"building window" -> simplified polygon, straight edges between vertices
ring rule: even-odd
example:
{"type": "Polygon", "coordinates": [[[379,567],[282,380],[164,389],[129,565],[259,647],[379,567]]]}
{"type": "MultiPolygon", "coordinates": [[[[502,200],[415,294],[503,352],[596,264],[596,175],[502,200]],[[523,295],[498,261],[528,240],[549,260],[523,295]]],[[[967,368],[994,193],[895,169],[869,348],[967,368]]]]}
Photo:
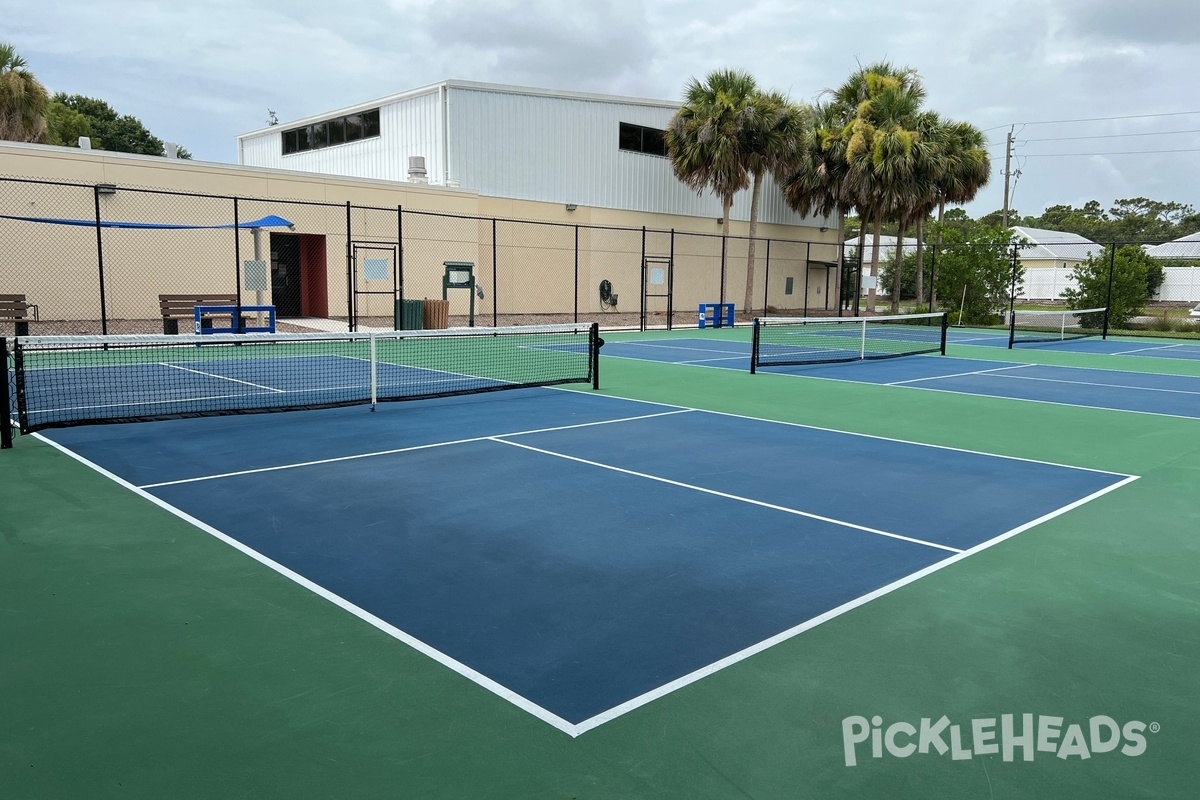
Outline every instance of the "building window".
{"type": "Polygon", "coordinates": [[[281,135],[282,151],[284,155],[380,136],[380,109],[373,109],[368,111],[322,121],[309,125],[283,131],[281,135]]]}
{"type": "Polygon", "coordinates": [[[665,132],[663,130],[621,122],[619,126],[619,149],[628,151],[660,156],[666,156],[665,132]]]}

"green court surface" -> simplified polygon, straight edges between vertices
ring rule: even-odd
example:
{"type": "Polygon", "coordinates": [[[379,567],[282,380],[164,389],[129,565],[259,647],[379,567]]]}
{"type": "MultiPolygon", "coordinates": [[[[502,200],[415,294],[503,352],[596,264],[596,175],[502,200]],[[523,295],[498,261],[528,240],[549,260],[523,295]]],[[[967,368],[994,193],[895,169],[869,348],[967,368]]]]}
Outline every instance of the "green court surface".
{"type": "MultiPolygon", "coordinates": [[[[0,460],[0,800],[200,798],[545,798],[549,800],[758,798],[1196,798],[1200,787],[1200,420],[840,381],[608,358],[602,353],[600,393],[1139,476],[1137,480],[572,738],[33,436],[21,436],[0,460]],[[1004,751],[1004,716],[1030,741],[1004,751]],[[920,752],[907,752],[922,728],[935,729],[920,752]]],[[[1200,362],[950,345],[948,356],[1199,376],[1200,362]]],[[[605,333],[605,339],[696,337],[749,341],[747,328],[644,334],[605,333]]]]}

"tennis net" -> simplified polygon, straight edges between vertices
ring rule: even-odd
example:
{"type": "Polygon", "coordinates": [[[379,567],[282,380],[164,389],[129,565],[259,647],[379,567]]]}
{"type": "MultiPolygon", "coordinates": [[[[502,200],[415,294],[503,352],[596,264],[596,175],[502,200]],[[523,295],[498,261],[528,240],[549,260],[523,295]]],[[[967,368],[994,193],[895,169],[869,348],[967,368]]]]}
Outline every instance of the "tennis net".
{"type": "Polygon", "coordinates": [[[927,353],[945,353],[947,318],[945,313],[869,317],[759,318],[754,320],[751,372],[756,372],[758,367],[813,364],[889,358],[927,353]]]}
{"type": "Polygon", "coordinates": [[[1030,343],[1065,340],[1096,336],[1106,337],[1107,327],[1107,308],[1087,309],[1041,310],[1017,310],[1012,313],[1009,326],[1009,348],[1018,343],[1030,343]]]}
{"type": "Polygon", "coordinates": [[[593,324],[364,333],[264,334],[181,336],[18,337],[13,346],[15,402],[19,426],[23,432],[82,424],[150,420],[221,414],[319,408],[454,395],[580,382],[598,388],[599,346],[598,325],[593,324]]]}

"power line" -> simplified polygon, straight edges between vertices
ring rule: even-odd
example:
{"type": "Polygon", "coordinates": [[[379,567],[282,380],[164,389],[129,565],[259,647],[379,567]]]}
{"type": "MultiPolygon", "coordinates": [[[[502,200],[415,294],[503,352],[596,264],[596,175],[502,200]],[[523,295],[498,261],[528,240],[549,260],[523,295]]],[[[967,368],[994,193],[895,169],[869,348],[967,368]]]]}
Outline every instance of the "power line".
{"type": "Polygon", "coordinates": [[[1119,134],[1066,137],[1045,138],[1037,139],[1025,139],[1021,140],[1021,144],[1037,142],[1060,141],[1068,141],[1094,139],[1119,138],[1130,137],[1187,134],[1200,133],[1200,129],[1190,129],[1192,130],[1148,132],[1119,134]]]}
{"type": "Polygon", "coordinates": [[[1089,122],[1096,122],[1118,120],[1181,116],[1194,115],[1200,115],[1200,111],[1190,111],[1186,112],[1173,112],[1154,114],[1131,115],[1094,118],[1089,118],[1062,120],[1056,120],[1016,123],[1013,124],[1032,125],[1055,124],[1065,124],[1089,122]]]}
{"type": "Polygon", "coordinates": [[[1050,157],[1093,156],[1130,155],[1149,154],[1162,154],[1179,153],[1200,152],[1200,148],[1193,148],[1189,149],[1177,149],[1161,150],[1139,151],[1123,151],[1091,153],[1055,153],[1033,154],[1023,154],[1023,158],[1050,157]]]}

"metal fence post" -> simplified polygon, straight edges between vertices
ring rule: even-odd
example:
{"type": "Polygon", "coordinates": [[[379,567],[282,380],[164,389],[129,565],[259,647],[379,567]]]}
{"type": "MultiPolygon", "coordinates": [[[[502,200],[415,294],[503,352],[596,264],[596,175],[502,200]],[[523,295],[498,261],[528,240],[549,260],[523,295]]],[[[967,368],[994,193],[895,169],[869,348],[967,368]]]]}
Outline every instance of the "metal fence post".
{"type": "Polygon", "coordinates": [[[100,188],[97,184],[93,189],[95,212],[95,221],[97,248],[97,259],[99,278],[100,305],[101,317],[101,332],[106,336],[108,332],[107,325],[106,291],[105,280],[100,202],[100,188]]]}
{"type": "Polygon", "coordinates": [[[241,269],[240,246],[240,223],[238,197],[234,196],[233,201],[233,215],[234,221],[233,230],[234,234],[235,268],[235,314],[230,327],[237,333],[242,333],[241,294],[241,269]]]}
{"type": "Polygon", "coordinates": [[[350,201],[346,201],[345,205],[346,217],[345,215],[346,227],[345,231],[346,239],[346,260],[347,294],[348,328],[349,332],[355,332],[357,329],[353,251],[352,242],[352,207],[350,201]]]}
{"type": "Polygon", "coordinates": [[[497,240],[498,228],[498,222],[493,216],[492,221],[492,253],[493,313],[492,327],[498,327],[498,298],[499,294],[498,271],[498,244],[497,240]]]}
{"type": "Polygon", "coordinates": [[[1104,315],[1102,338],[1107,338],[1110,315],[1111,317],[1112,297],[1115,273],[1115,255],[1117,244],[1114,242],[1110,244],[1110,260],[1108,281],[1107,294],[1105,303],[1106,311],[1104,315]]]}

